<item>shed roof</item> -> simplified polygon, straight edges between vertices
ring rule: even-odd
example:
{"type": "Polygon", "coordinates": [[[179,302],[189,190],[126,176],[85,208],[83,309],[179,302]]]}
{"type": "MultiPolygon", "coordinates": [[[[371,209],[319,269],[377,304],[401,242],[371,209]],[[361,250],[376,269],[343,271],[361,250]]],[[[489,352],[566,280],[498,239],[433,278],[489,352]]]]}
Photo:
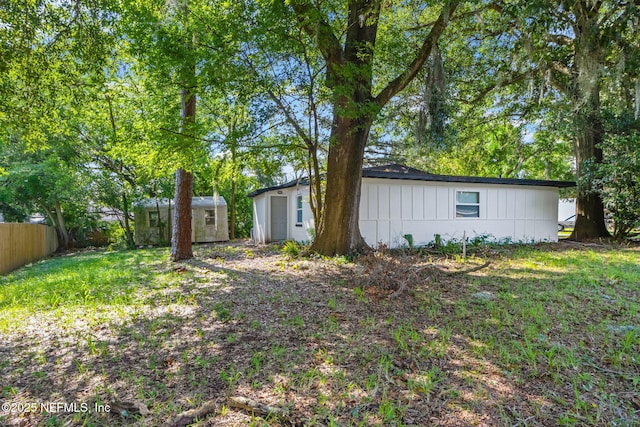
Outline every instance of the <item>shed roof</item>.
{"type": "MultiPolygon", "coordinates": [[[[576,183],[572,181],[537,180],[529,179],[501,178],[466,176],[440,175],[427,173],[421,170],[398,164],[388,164],[386,165],[363,168],[361,177],[368,178],[395,179],[436,182],[476,183],[487,184],[510,185],[537,186],[564,188],[575,187],[576,183]]],[[[305,177],[279,185],[256,190],[248,194],[249,197],[254,197],[267,192],[275,190],[289,188],[299,185],[308,185],[308,181],[305,177]]]]}
{"type": "MultiPolygon", "coordinates": [[[[165,208],[169,206],[169,204],[174,205],[174,200],[165,198],[158,199],[152,198],[140,200],[134,202],[134,207],[141,208],[155,208],[157,202],[157,206],[161,208],[165,208]]],[[[226,206],[226,201],[222,196],[218,196],[217,203],[214,203],[214,197],[208,196],[201,196],[197,197],[192,197],[192,207],[203,207],[226,206]]]]}

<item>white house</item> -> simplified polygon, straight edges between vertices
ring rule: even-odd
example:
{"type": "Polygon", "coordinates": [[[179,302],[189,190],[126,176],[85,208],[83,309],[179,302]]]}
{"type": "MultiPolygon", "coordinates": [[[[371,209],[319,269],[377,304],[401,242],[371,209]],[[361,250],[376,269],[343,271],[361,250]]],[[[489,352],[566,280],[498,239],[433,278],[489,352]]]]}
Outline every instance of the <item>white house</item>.
{"type": "MultiPolygon", "coordinates": [[[[173,224],[172,220],[175,209],[173,200],[165,199],[155,199],[151,198],[134,202],[135,241],[137,245],[168,244],[171,240],[173,224]]],[[[206,242],[225,241],[229,240],[227,212],[227,205],[225,199],[221,196],[215,197],[192,197],[192,242],[206,242]]]]}
{"type": "Polygon", "coordinates": [[[576,215],[576,198],[565,198],[559,200],[558,211],[558,221],[565,221],[571,217],[576,215]]]}
{"type": "MultiPolygon", "coordinates": [[[[435,240],[437,234],[444,241],[466,237],[485,236],[494,240],[506,239],[515,242],[557,241],[558,189],[575,186],[575,182],[435,175],[397,164],[363,168],[360,208],[360,230],[366,242],[373,246],[383,243],[390,247],[397,247],[407,243],[404,235],[411,234],[415,245],[425,245],[435,240]]],[[[314,225],[309,203],[309,189],[307,180],[298,180],[277,186],[256,190],[248,195],[253,198],[253,239],[258,243],[288,240],[311,240],[314,225]]]]}

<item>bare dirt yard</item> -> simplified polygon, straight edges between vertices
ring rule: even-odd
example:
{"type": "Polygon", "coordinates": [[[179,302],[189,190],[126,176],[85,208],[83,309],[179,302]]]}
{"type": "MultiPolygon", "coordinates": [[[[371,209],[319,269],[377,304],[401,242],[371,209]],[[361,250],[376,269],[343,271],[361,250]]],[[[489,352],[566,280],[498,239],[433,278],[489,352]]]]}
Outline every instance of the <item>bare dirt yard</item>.
{"type": "Polygon", "coordinates": [[[240,243],[195,246],[195,260],[173,264],[164,248],[124,252],[85,251],[40,262],[0,279],[0,425],[21,426],[105,425],[303,426],[469,426],[640,425],[640,254],[639,247],[566,244],[475,248],[466,259],[447,251],[377,252],[357,259],[300,257],[277,246],[256,246],[240,243]]]}

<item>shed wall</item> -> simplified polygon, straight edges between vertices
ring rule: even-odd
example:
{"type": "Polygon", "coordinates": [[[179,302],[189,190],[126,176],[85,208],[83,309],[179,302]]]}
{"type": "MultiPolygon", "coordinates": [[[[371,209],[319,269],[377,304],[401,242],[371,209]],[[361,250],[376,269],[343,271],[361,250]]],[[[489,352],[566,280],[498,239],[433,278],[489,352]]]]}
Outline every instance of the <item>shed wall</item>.
{"type": "MultiPolygon", "coordinates": [[[[148,207],[144,208],[134,208],[135,238],[135,242],[137,246],[160,244],[170,244],[170,239],[169,229],[172,225],[169,216],[169,208],[163,207],[158,208],[152,207],[148,207]],[[149,211],[159,212],[161,227],[150,227],[149,220],[149,211]]],[[[173,205],[170,212],[173,213],[173,205]]]]}
{"type": "MultiPolygon", "coordinates": [[[[154,206],[135,207],[134,211],[135,233],[135,243],[140,246],[144,245],[169,244],[171,239],[171,230],[173,217],[175,210],[173,203],[170,207],[161,204],[158,207],[154,206]],[[159,212],[160,216],[160,226],[156,227],[151,227],[149,223],[149,212],[159,212]]],[[[200,205],[192,207],[192,242],[199,243],[221,241],[225,241],[229,240],[227,207],[225,204],[216,206],[200,205]],[[216,210],[216,222],[215,226],[207,226],[205,222],[205,210],[216,210]]]]}

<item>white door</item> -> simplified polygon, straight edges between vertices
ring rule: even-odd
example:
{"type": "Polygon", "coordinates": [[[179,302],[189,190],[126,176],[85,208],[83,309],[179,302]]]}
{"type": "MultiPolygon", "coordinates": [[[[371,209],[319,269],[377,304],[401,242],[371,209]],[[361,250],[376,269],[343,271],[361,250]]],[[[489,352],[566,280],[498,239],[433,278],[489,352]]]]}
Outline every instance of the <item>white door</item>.
{"type": "Polygon", "coordinates": [[[271,196],[271,203],[271,241],[283,241],[287,239],[287,231],[288,227],[287,220],[287,196],[271,196]]]}

